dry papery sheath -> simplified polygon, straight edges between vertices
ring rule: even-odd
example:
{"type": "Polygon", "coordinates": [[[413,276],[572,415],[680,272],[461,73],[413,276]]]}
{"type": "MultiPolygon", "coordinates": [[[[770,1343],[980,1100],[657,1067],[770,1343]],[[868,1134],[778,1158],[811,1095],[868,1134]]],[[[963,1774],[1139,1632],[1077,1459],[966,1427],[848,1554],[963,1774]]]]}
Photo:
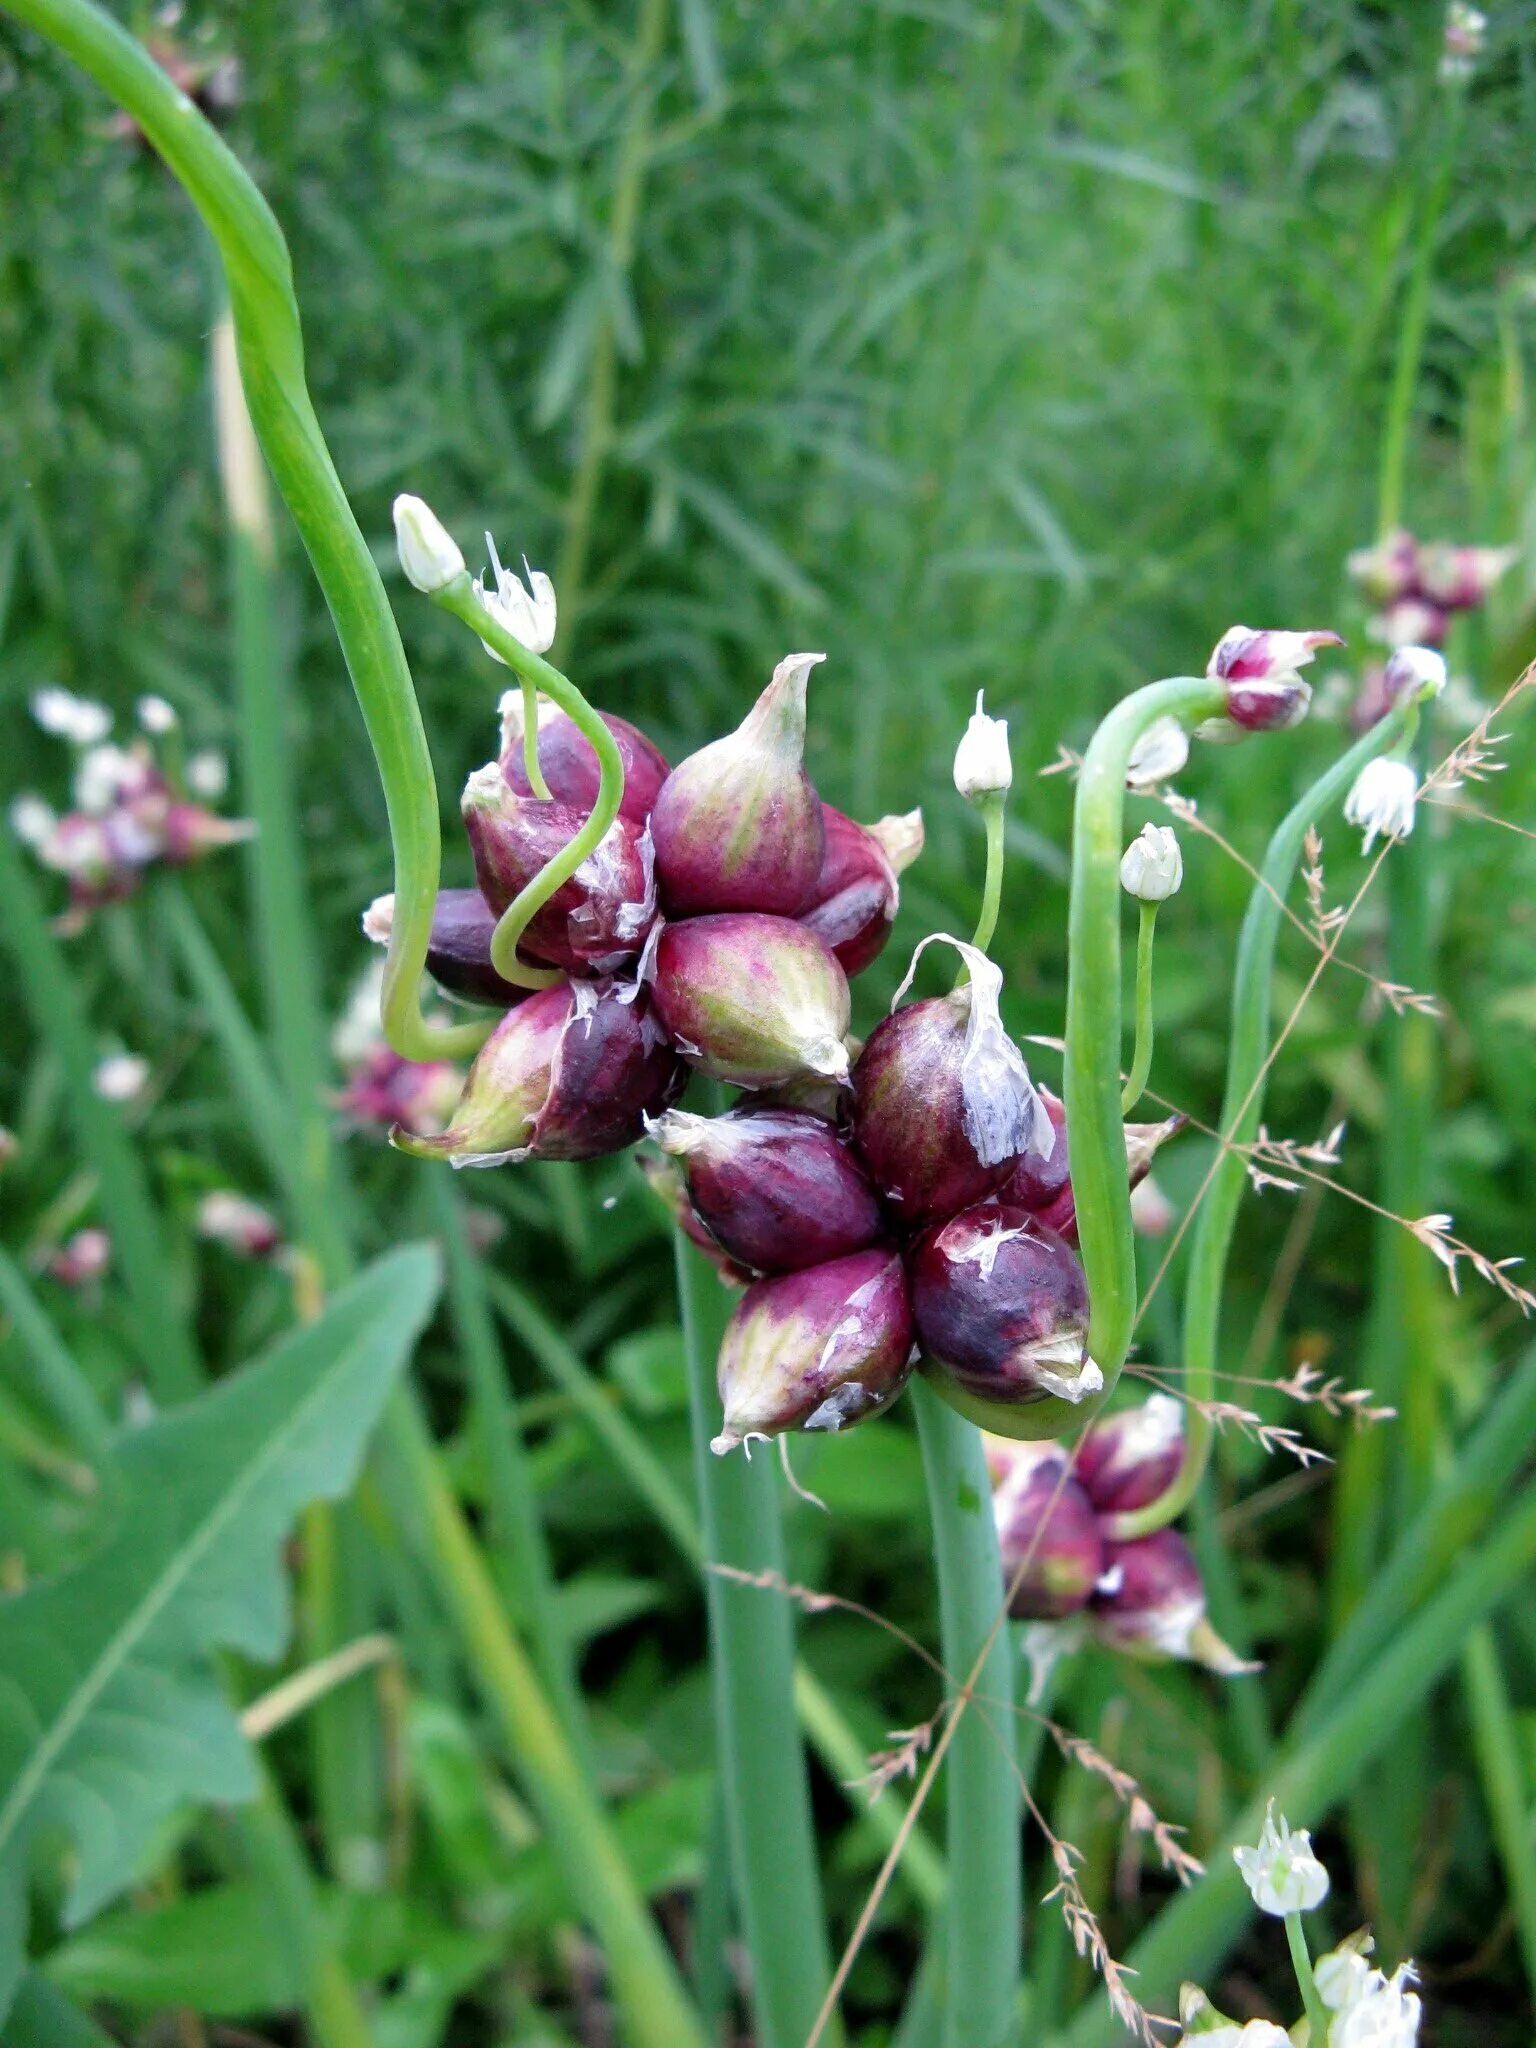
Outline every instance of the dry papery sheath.
{"type": "Polygon", "coordinates": [[[740,1301],[727,1328],[718,1358],[718,1385],[724,1411],[723,1429],[711,1447],[721,1454],[755,1436],[772,1437],[789,1431],[836,1432],[886,1407],[904,1388],[912,1367],[912,1319],[900,1256],[890,1249],[871,1249],[839,1260],[753,1283],[740,1301]]]}
{"type": "MultiPolygon", "coordinates": [[[[539,699],[537,759],[551,797],[587,815],[597,804],[602,774],[594,747],[572,719],[546,698],[539,699]]],[[[604,712],[597,714],[615,741],[624,769],[624,789],[619,816],[643,827],[670,769],[665,757],[645,734],[620,716],[604,712]]],[[[535,793],[527,777],[524,756],[524,711],[522,690],[512,690],[501,698],[501,770],[514,794],[532,797],[535,793]]]]}
{"type": "Polygon", "coordinates": [[[793,917],[807,905],[822,868],[826,837],[820,800],[803,767],[807,677],[821,654],[787,656],[738,730],[691,755],[670,773],[650,813],[661,898],[668,917],[687,917],[711,912],[754,911],[793,917]]]}
{"type": "MultiPolygon", "coordinates": [[[[534,915],[519,940],[519,950],[527,956],[577,973],[612,973],[639,955],[656,915],[650,839],[647,830],[620,816],[575,872],[534,915]]],[[[514,795],[497,764],[492,762],[469,777],[460,805],[481,892],[498,917],[583,828],[587,816],[563,802],[514,795]]]]}
{"type": "Polygon", "coordinates": [[[869,1179],[851,1146],[822,1119],[804,1111],[739,1109],[711,1119],[674,1108],[649,1127],[649,1136],[680,1162],[695,1209],[715,1241],[735,1262],[761,1273],[788,1272],[848,1256],[871,1246],[882,1236],[883,1216],[869,1179]]]}
{"type": "Polygon", "coordinates": [[[680,1092],[685,1072],[653,1015],[645,993],[634,984],[585,982],[562,985],[536,994],[502,1019],[475,1059],[447,1131],[428,1139],[396,1128],[390,1136],[397,1148],[427,1159],[446,1158],[457,1166],[490,1166],[533,1159],[582,1160],[617,1152],[641,1137],[645,1115],[658,1116],[680,1092]]]}
{"type": "Polygon", "coordinates": [[[1049,1158],[1058,1142],[1049,1113],[1031,1082],[1023,1057],[1003,1028],[1000,1012],[1001,972],[983,953],[965,943],[940,934],[920,942],[896,1002],[909,986],[924,948],[937,941],[956,947],[971,978],[949,994],[898,1008],[874,1030],[853,1071],[855,1136],[881,1195],[908,1228],[950,1215],[996,1191],[1025,1157],[1049,1158]]]}

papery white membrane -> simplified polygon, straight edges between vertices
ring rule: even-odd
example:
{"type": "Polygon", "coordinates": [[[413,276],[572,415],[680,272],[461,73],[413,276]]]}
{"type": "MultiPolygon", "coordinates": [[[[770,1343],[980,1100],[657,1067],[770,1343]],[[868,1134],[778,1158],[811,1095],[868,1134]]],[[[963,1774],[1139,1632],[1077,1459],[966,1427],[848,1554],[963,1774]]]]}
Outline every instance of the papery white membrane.
{"type": "Polygon", "coordinates": [[[1051,1158],[1056,1140],[1055,1128],[1031,1080],[1022,1055],[1005,1030],[1000,1016],[1001,971],[979,948],[945,933],[930,934],[917,945],[907,972],[891,1003],[893,1013],[912,984],[921,955],[931,943],[944,943],[957,949],[969,972],[969,1012],[960,1065],[963,1122],[967,1137],[981,1165],[994,1165],[1015,1157],[1051,1158]]]}

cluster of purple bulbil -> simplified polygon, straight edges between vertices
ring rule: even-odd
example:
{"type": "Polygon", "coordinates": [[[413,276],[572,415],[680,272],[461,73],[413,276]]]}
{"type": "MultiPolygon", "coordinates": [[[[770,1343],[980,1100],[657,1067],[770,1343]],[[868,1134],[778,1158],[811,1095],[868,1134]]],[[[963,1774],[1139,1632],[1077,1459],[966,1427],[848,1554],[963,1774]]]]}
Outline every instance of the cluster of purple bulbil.
{"type": "MultiPolygon", "coordinates": [[[[822,802],[803,766],[807,680],[819,655],[786,658],[738,730],[672,767],[633,724],[604,714],[626,769],[622,806],[608,834],[522,933],[518,958],[568,977],[530,994],[500,977],[491,959],[496,920],[587,821],[599,793],[598,757],[576,722],[546,701],[538,709],[537,765],[550,796],[535,796],[528,772],[521,692],[505,697],[500,756],[470,776],[461,803],[478,887],[440,894],[427,965],[446,992],[507,1011],[476,1058],[445,1130],[434,1136],[398,1124],[392,1142],[414,1155],[464,1166],[605,1156],[648,1136],[658,1148],[646,1168],[688,1234],[742,1292],[720,1350],[721,1450],[791,1431],[839,1431],[890,1405],[921,1358],[944,1389],[994,1412],[1099,1393],[1104,1380],[1087,1353],[1088,1292],[1077,1249],[1063,1105],[1034,1085],[998,1014],[1000,974],[981,953],[961,944],[962,979],[949,993],[900,1005],[861,1046],[850,1038],[850,982],[881,954],[899,906],[899,876],[923,845],[919,812],[863,827],[822,802]],[[724,1114],[699,1115],[675,1105],[692,1075],[742,1091],[724,1114]]],[[[1127,1177],[1141,1178],[1172,1122],[1127,1127],[1127,1177]]],[[[387,898],[365,920],[372,937],[389,936],[387,898]]]]}

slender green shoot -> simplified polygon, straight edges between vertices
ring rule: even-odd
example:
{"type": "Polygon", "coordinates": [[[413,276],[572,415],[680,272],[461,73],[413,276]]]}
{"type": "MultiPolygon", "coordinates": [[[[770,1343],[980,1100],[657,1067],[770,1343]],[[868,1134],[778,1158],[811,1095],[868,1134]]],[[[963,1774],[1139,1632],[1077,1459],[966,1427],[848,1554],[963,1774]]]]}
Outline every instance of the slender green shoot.
{"type": "Polygon", "coordinates": [[[1320,2043],[1326,2042],[1330,2024],[1330,2014],[1319,1993],[1312,1964],[1302,1915],[1299,1911],[1285,1914],[1284,1921],[1288,1945],[1295,1975],[1311,2031],[1310,2038],[1320,2043]]]}
{"type": "Polygon", "coordinates": [[[1129,1076],[1121,1092],[1121,1115],[1128,1116],[1144,1092],[1150,1071],[1154,1045],[1153,982],[1153,957],[1155,929],[1158,906],[1156,902],[1144,901],[1140,905],[1136,971],[1134,1052],[1129,1076]]]}

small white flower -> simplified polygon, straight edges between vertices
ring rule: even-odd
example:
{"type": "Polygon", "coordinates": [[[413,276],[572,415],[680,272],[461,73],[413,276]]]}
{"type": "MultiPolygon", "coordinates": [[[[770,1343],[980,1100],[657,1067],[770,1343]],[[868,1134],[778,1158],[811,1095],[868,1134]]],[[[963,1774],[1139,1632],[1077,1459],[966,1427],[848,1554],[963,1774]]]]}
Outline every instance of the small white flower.
{"type": "Polygon", "coordinates": [[[136,717],[141,728],[147,735],[162,736],[175,730],[180,722],[173,706],[163,697],[153,694],[140,696],[136,704],[136,717]]]}
{"type": "Polygon", "coordinates": [[[365,937],[375,944],[388,945],[392,936],[395,898],[392,892],[375,898],[364,910],[361,916],[361,928],[365,937]]]}
{"type": "Polygon", "coordinates": [[[1123,856],[1119,871],[1121,884],[1128,894],[1142,903],[1161,903],[1177,892],[1182,882],[1182,855],[1177,838],[1172,828],[1148,822],[1123,856]]]}
{"type": "Polygon", "coordinates": [[[1441,80],[1447,82],[1465,81],[1471,75],[1485,44],[1487,22],[1484,13],[1462,0],[1451,0],[1445,15],[1442,55],[1439,70],[1441,80]]]}
{"type": "Polygon", "coordinates": [[[1318,1958],[1314,1965],[1314,1977],[1321,2000],[1333,2012],[1346,2010],[1377,1985],[1387,1980],[1369,1964],[1366,1949],[1346,1942],[1338,1948],[1318,1958]]]}
{"type": "Polygon", "coordinates": [[[1339,2010],[1329,2030],[1329,2048],[1413,2048],[1419,2037],[1422,2008],[1420,1997],[1407,1988],[1416,1976],[1412,1964],[1403,1964],[1389,1980],[1377,1972],[1370,1972],[1370,1981],[1346,2006],[1339,2010]]]}
{"type": "MultiPolygon", "coordinates": [[[[381,1010],[384,964],[383,959],[374,959],[358,979],[333,1027],[331,1038],[331,1050],[339,1065],[350,1071],[365,1064],[376,1050],[385,1043],[381,1021],[381,1010]]],[[[393,897],[378,899],[370,911],[387,902],[393,910],[393,897]]]]}
{"type": "Polygon", "coordinates": [[[224,795],[228,787],[229,774],[227,757],[218,749],[204,749],[193,754],[186,763],[185,777],[188,788],[193,794],[207,801],[216,801],[224,795]]]}
{"type": "Polygon", "coordinates": [[[115,808],[126,792],[143,782],[144,772],[141,763],[128,751],[114,744],[95,744],[81,755],[74,779],[74,800],[78,809],[92,816],[104,816],[115,808]]]}
{"type": "Polygon", "coordinates": [[[93,1076],[93,1090],[102,1100],[122,1104],[131,1103],[141,1094],[149,1078],[149,1063],[141,1057],[127,1052],[106,1057],[97,1064],[93,1076]]]}
{"type": "Polygon", "coordinates": [[[29,792],[16,795],[9,807],[9,820],[13,834],[22,843],[36,850],[45,844],[53,832],[56,822],[56,815],[51,806],[39,795],[29,792]]]}
{"type": "Polygon", "coordinates": [[[430,595],[446,587],[466,571],[466,563],[461,550],[430,508],[419,498],[404,493],[394,500],[393,515],[400,564],[407,578],[416,589],[430,595]]]}
{"type": "Polygon", "coordinates": [[[1290,2037],[1279,2025],[1257,2018],[1242,2025],[1234,2023],[1182,2036],[1178,2048],[1220,2048],[1291,2048],[1290,2037]]]}
{"type": "Polygon", "coordinates": [[[1396,647],[1387,660],[1383,672],[1383,687],[1388,703],[1393,705],[1405,699],[1412,701],[1438,696],[1445,690],[1447,679],[1447,665],[1443,654],[1432,648],[1410,644],[1396,647]]]}
{"type": "Polygon", "coordinates": [[[1369,853],[1378,835],[1394,840],[1406,838],[1413,830],[1418,781],[1412,765],[1400,760],[1379,757],[1368,762],[1361,770],[1345,801],[1344,812],[1347,821],[1364,830],[1364,853],[1369,853]]]}
{"type": "Polygon", "coordinates": [[[35,691],[31,699],[32,715],[42,729],[82,747],[94,745],[105,739],[112,726],[112,714],[103,706],[57,686],[46,686],[35,691]]]}
{"type": "Polygon", "coordinates": [[[275,1251],[282,1242],[281,1231],[273,1214],[256,1202],[232,1190],[222,1189],[209,1192],[200,1201],[196,1214],[196,1234],[208,1241],[218,1243],[240,1255],[260,1260],[275,1251]]]}
{"type": "Polygon", "coordinates": [[[1188,761],[1190,748],[1189,738],[1179,720],[1170,714],[1152,721],[1133,747],[1128,761],[1126,778],[1129,788],[1141,790],[1170,779],[1181,771],[1188,761]]]}
{"type": "MultiPolygon", "coordinates": [[[[549,575],[531,569],[524,558],[527,583],[501,564],[489,532],[485,537],[491,564],[490,579],[492,587],[486,588],[487,577],[476,577],[473,588],[476,598],[501,626],[530,651],[543,655],[555,641],[558,605],[549,575]]],[[[487,647],[493,658],[502,662],[502,657],[487,647]]]]}
{"type": "Polygon", "coordinates": [[[978,692],[976,709],[958,746],[954,762],[954,781],[960,795],[971,800],[1005,792],[1011,787],[1012,772],[1006,720],[991,718],[983,709],[984,693],[978,692]]]}
{"type": "Polygon", "coordinates": [[[1283,1817],[1276,1818],[1273,1799],[1268,1805],[1259,1843],[1254,1847],[1237,1847],[1232,1854],[1243,1879],[1260,1910],[1278,1917],[1313,1909],[1324,1899],[1330,1887],[1327,1871],[1312,1852],[1309,1832],[1289,1829],[1283,1817]]]}

